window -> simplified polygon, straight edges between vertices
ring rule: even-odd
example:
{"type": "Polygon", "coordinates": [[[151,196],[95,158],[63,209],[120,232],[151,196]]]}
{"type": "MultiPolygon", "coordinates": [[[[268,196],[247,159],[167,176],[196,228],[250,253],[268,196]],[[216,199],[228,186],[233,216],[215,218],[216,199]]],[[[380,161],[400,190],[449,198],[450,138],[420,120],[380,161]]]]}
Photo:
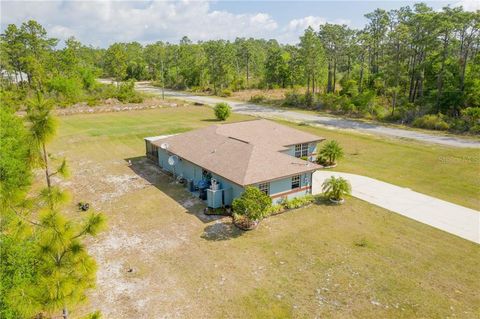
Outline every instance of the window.
{"type": "Polygon", "coordinates": [[[296,144],[295,147],[295,157],[300,158],[300,157],[304,157],[308,156],[308,143],[303,143],[305,144],[296,144]]]}
{"type": "Polygon", "coordinates": [[[270,192],[269,187],[269,183],[260,183],[258,186],[259,190],[263,192],[267,195],[269,195],[270,192]]]}
{"type": "Polygon", "coordinates": [[[300,180],[301,176],[299,175],[297,175],[292,177],[292,181],[291,188],[294,189],[299,188],[300,186],[300,180]]]}

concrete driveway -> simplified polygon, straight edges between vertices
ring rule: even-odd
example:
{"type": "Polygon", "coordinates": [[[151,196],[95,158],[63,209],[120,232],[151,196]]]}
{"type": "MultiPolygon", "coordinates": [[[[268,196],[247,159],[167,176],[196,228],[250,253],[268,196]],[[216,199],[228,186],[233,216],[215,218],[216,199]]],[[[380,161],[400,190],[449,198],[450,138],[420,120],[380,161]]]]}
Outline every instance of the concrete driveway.
{"type": "Polygon", "coordinates": [[[466,239],[480,244],[480,212],[416,192],[409,189],[397,186],[367,177],[353,174],[336,172],[327,170],[321,170],[314,173],[312,189],[312,193],[317,194],[321,192],[321,185],[325,179],[333,176],[346,178],[351,184],[353,196],[391,211],[466,239]]]}
{"type": "MultiPolygon", "coordinates": [[[[297,122],[304,122],[316,126],[359,131],[373,134],[399,138],[406,138],[424,142],[456,147],[471,148],[480,148],[480,140],[466,139],[459,137],[439,134],[432,134],[411,130],[388,127],[386,126],[346,119],[309,114],[263,106],[256,104],[228,100],[217,97],[199,96],[188,93],[169,90],[165,90],[165,95],[169,97],[176,98],[199,103],[212,105],[221,102],[226,102],[230,104],[235,112],[266,118],[282,119],[297,122]]],[[[137,90],[154,94],[161,95],[161,89],[153,86],[145,82],[138,82],[136,85],[137,90]]]]}

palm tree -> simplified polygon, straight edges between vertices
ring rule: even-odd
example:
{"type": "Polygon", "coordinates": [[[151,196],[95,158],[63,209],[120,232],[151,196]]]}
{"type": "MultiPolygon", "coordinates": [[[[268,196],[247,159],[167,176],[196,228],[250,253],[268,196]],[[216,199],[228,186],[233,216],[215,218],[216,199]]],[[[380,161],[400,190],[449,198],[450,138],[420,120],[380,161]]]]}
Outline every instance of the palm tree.
{"type": "Polygon", "coordinates": [[[322,149],[320,150],[318,159],[317,159],[319,163],[325,163],[325,159],[327,159],[327,163],[325,164],[332,165],[336,164],[337,160],[342,158],[344,154],[343,149],[337,141],[333,140],[324,145],[322,149]]]}
{"type": "Polygon", "coordinates": [[[343,201],[345,195],[351,195],[351,186],[349,182],[345,179],[341,177],[336,178],[335,176],[331,176],[330,178],[326,179],[322,185],[322,190],[326,197],[332,200],[337,201],[343,201]]]}

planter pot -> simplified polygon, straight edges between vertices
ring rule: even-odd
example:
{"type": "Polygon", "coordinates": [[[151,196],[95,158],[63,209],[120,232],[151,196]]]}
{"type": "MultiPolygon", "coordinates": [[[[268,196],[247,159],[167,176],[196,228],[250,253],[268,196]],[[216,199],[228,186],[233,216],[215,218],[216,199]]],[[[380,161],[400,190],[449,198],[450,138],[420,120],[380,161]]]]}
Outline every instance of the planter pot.
{"type": "Polygon", "coordinates": [[[260,221],[248,221],[244,219],[240,220],[238,220],[234,219],[233,222],[235,226],[242,230],[246,231],[253,230],[258,226],[259,222],[260,221]]]}
{"type": "Polygon", "coordinates": [[[329,197],[329,201],[337,205],[343,204],[345,201],[344,199],[337,200],[330,198],[329,197]]]}

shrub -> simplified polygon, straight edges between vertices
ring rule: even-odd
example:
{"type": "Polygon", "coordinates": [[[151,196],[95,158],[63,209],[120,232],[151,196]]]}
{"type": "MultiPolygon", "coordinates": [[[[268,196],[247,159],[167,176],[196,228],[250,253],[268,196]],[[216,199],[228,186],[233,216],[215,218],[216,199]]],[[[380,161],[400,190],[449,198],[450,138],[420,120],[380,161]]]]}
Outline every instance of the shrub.
{"type": "Polygon", "coordinates": [[[89,68],[84,68],[80,70],[80,73],[84,89],[90,90],[94,88],[96,85],[96,75],[95,71],[89,68]]]}
{"type": "Polygon", "coordinates": [[[116,95],[115,97],[122,102],[133,103],[139,103],[143,102],[143,96],[136,91],[135,90],[134,85],[134,81],[131,80],[126,82],[119,84],[116,90],[116,95]]]}
{"type": "Polygon", "coordinates": [[[220,92],[219,96],[224,97],[230,97],[232,95],[232,91],[229,89],[224,89],[220,92]]]}
{"type": "Polygon", "coordinates": [[[333,176],[324,181],[322,185],[322,190],[324,194],[327,198],[339,201],[343,199],[345,195],[351,194],[351,186],[349,182],[345,179],[341,177],[337,178],[333,176]]]}
{"type": "Polygon", "coordinates": [[[356,96],[358,93],[358,89],[357,82],[354,80],[349,80],[344,83],[342,83],[342,90],[340,91],[340,95],[345,95],[351,97],[356,96]]]}
{"type": "Polygon", "coordinates": [[[255,103],[260,103],[266,100],[266,97],[262,94],[256,94],[250,97],[250,102],[255,103]]]}
{"type": "Polygon", "coordinates": [[[215,115],[218,120],[224,121],[230,116],[231,112],[231,108],[229,105],[229,104],[223,102],[215,105],[214,110],[215,115]]]}
{"type": "Polygon", "coordinates": [[[286,207],[289,209],[293,209],[302,207],[304,204],[304,202],[300,199],[302,198],[295,198],[286,202],[286,207]]]}
{"type": "Polygon", "coordinates": [[[352,103],[348,103],[348,102],[346,103],[342,103],[341,108],[342,112],[345,113],[349,114],[357,112],[356,111],[356,106],[352,103]]]}
{"type": "Polygon", "coordinates": [[[253,221],[257,221],[261,219],[266,216],[272,204],[270,197],[255,187],[246,187],[245,192],[241,196],[233,201],[232,206],[234,213],[240,215],[244,216],[253,221]]]}
{"type": "Polygon", "coordinates": [[[476,124],[478,125],[475,125],[471,127],[470,126],[469,132],[473,134],[480,134],[480,124],[476,124]]]}
{"type": "Polygon", "coordinates": [[[468,123],[469,127],[472,127],[476,125],[480,125],[480,107],[468,107],[461,111],[462,119],[463,119],[468,123]]]}
{"type": "Polygon", "coordinates": [[[303,98],[304,105],[308,107],[312,107],[314,103],[314,95],[310,92],[306,92],[303,98]]]}
{"type": "Polygon", "coordinates": [[[311,203],[316,199],[313,195],[308,194],[306,195],[301,197],[297,197],[290,200],[286,199],[281,202],[280,206],[282,206],[285,208],[290,209],[294,209],[302,207],[311,203]]]}
{"type": "Polygon", "coordinates": [[[61,76],[54,76],[48,83],[48,87],[49,91],[56,93],[58,96],[63,97],[66,103],[74,103],[80,100],[80,98],[83,92],[82,91],[83,85],[79,79],[75,78],[69,78],[61,76]]]}
{"type": "Polygon", "coordinates": [[[290,91],[287,91],[285,94],[285,98],[283,102],[284,106],[298,107],[302,105],[302,96],[298,91],[294,90],[290,91]]]}
{"type": "Polygon", "coordinates": [[[331,141],[326,143],[320,151],[317,160],[319,163],[321,162],[325,163],[323,165],[327,164],[332,165],[336,163],[336,161],[342,158],[344,154],[343,149],[336,140],[332,140],[331,141]]]}
{"type": "Polygon", "coordinates": [[[268,216],[277,214],[281,213],[284,209],[284,207],[282,205],[278,204],[274,205],[272,205],[269,209],[268,208],[264,217],[268,217],[268,216]]]}
{"type": "Polygon", "coordinates": [[[438,115],[430,114],[429,115],[425,115],[414,120],[413,125],[414,127],[430,129],[437,130],[447,130],[449,129],[449,125],[448,123],[444,121],[443,116],[439,114],[438,115]]]}
{"type": "Polygon", "coordinates": [[[353,97],[352,98],[352,102],[356,107],[356,108],[359,112],[363,113],[367,112],[373,108],[375,103],[375,92],[373,91],[365,91],[353,97]]]}

